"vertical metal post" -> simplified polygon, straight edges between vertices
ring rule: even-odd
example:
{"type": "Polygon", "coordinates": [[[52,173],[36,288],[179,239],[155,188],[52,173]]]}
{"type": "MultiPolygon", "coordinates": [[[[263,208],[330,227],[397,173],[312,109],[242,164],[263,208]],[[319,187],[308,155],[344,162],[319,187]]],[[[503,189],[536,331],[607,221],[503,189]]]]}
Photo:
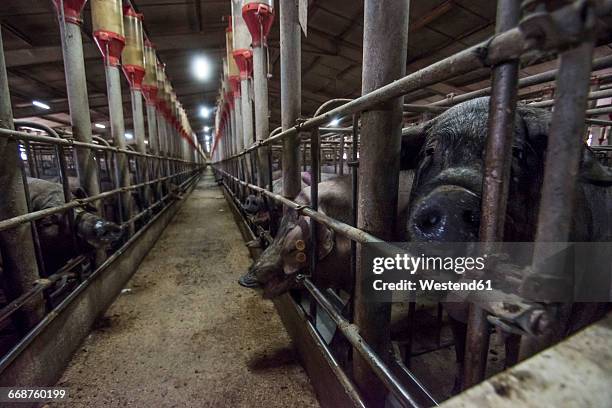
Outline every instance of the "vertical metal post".
{"type": "MultiPolygon", "coordinates": [[[[557,89],[548,140],[543,182],[532,265],[533,273],[525,278],[522,288],[522,294],[525,298],[542,300],[548,291],[558,287],[564,278],[553,273],[564,271],[563,264],[559,268],[543,267],[545,262],[551,259],[555,249],[546,243],[555,242],[568,242],[576,196],[576,187],[583,145],[582,135],[585,117],[594,46],[594,38],[585,38],[585,42],[578,46],[561,54],[556,83],[557,89]]],[[[530,338],[523,338],[519,358],[524,359],[560,340],[567,322],[563,319],[564,305],[560,306],[561,316],[544,335],[530,338]]]]}
{"type": "MultiPolygon", "coordinates": [[[[112,138],[120,149],[127,149],[127,143],[125,134],[122,97],[119,68],[106,62],[105,66],[107,90],[109,106],[109,112],[112,138]]],[[[119,172],[118,179],[121,187],[127,187],[131,185],[128,158],[126,154],[122,153],[118,153],[116,158],[119,172]]],[[[129,191],[122,193],[122,204],[125,221],[130,219],[132,215],[131,200],[131,194],[129,191]]],[[[133,234],[133,225],[130,225],[130,234],[133,234]]]]}
{"type": "MultiPolygon", "coordinates": [[[[393,240],[398,208],[398,193],[403,96],[384,103],[372,110],[363,112],[361,116],[361,136],[358,223],[358,227],[385,240],[393,240]]],[[[364,15],[362,94],[366,94],[404,76],[406,71],[409,15],[409,0],[365,0],[364,15]]],[[[366,289],[363,285],[367,268],[360,267],[364,257],[364,246],[359,246],[358,252],[355,288],[355,323],[365,341],[386,361],[390,355],[389,327],[391,307],[389,303],[377,303],[365,300],[366,289]]],[[[353,369],[355,380],[367,401],[374,406],[383,406],[386,390],[367,363],[358,353],[354,353],[353,369]]]]}
{"type": "MultiPolygon", "coordinates": [[[[92,134],[88,95],[84,62],[81,28],[79,22],[75,19],[66,17],[63,10],[58,9],[60,31],[68,100],[73,136],[78,141],[92,144],[92,134]]],[[[94,154],[89,148],[76,148],[76,166],[80,185],[86,190],[89,195],[96,195],[100,193],[98,181],[98,170],[94,154]]],[[[97,201],[93,203],[96,207],[100,208],[101,202],[97,201]]]]}
{"type": "MultiPolygon", "coordinates": [[[[0,232],[0,252],[3,264],[3,289],[8,300],[12,301],[30,289],[39,276],[30,226],[22,223],[20,226],[0,232]]],[[[0,138],[0,193],[0,219],[7,219],[28,213],[21,173],[19,149],[16,141],[5,138],[0,138]]],[[[2,36],[0,31],[0,126],[9,129],[14,129],[12,111],[3,46],[2,36]]],[[[37,324],[44,315],[44,302],[42,294],[37,294],[32,300],[22,307],[17,322],[22,333],[26,332],[37,324]]]]}
{"type": "Polygon", "coordinates": [[[241,78],[241,93],[242,115],[243,131],[244,147],[247,148],[251,146],[253,142],[253,107],[251,99],[251,93],[249,83],[249,78],[248,77],[244,78],[241,78]]]}
{"type": "MultiPolygon", "coordinates": [[[[301,113],[301,28],[299,23],[298,6],[296,0],[280,0],[280,30],[281,96],[281,119],[283,131],[295,125],[301,113]]],[[[282,160],[283,196],[290,198],[296,197],[301,189],[301,181],[299,163],[299,140],[296,134],[283,140],[282,160]]]]}
{"type": "Polygon", "coordinates": [[[241,153],[244,149],[245,145],[244,144],[244,138],[242,132],[243,132],[242,103],[242,98],[240,93],[236,92],[234,95],[235,124],[236,125],[235,129],[236,139],[237,153],[241,153]]]}
{"type": "MultiPolygon", "coordinates": [[[[266,64],[266,51],[262,43],[253,48],[254,95],[255,107],[255,116],[256,140],[261,141],[269,138],[268,97],[268,84],[266,64]]],[[[272,183],[268,178],[269,171],[268,166],[268,152],[271,147],[263,146],[257,150],[259,155],[258,168],[258,184],[261,188],[272,183]]]]}
{"type": "MultiPolygon", "coordinates": [[[[480,228],[480,240],[484,242],[482,251],[487,252],[489,243],[499,242],[503,240],[504,228],[512,154],[512,147],[517,96],[519,60],[501,63],[493,68],[492,77],[492,93],[490,98],[488,135],[486,146],[480,228]]],[[[477,304],[470,304],[469,309],[464,368],[463,389],[468,388],[482,381],[485,375],[489,343],[489,327],[485,313],[477,304]]],[[[499,0],[497,4],[496,33],[499,34],[517,26],[520,18],[520,2],[513,0],[499,0]]]]}
{"type": "Polygon", "coordinates": [[[339,161],[339,167],[340,165],[339,174],[340,176],[344,175],[344,164],[345,144],[345,135],[341,134],[340,138],[339,149],[339,156],[340,154],[339,161]]]}
{"type": "MultiPolygon", "coordinates": [[[[133,88],[130,90],[132,106],[132,114],[134,130],[134,135],[136,142],[137,151],[141,153],[146,153],[145,132],[142,90],[133,88]]],[[[149,181],[149,173],[146,164],[146,158],[140,157],[136,159],[136,161],[141,169],[141,172],[145,183],[149,181]]],[[[144,188],[144,196],[147,208],[151,202],[150,197],[150,190],[148,186],[144,188]]]]}

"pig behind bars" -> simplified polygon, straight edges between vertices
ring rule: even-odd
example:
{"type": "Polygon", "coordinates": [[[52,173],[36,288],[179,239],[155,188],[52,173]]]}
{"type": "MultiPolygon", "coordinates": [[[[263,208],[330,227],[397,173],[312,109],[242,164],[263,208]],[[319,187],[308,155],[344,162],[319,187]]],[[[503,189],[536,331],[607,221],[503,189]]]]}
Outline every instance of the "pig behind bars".
{"type": "MultiPolygon", "coordinates": [[[[416,170],[407,228],[408,240],[422,242],[474,242],[479,240],[480,214],[486,140],[488,133],[489,98],[479,98],[456,106],[428,122],[406,132],[403,141],[403,164],[416,170]]],[[[504,242],[532,242],[535,238],[551,115],[549,111],[518,105],[515,118],[508,202],[504,225],[504,242]]],[[[598,162],[591,151],[585,145],[576,187],[576,199],[571,222],[570,242],[610,241],[612,236],[612,171],[598,162]]],[[[444,306],[451,317],[460,372],[464,357],[467,311],[467,303],[449,303],[444,306]]],[[[455,385],[456,391],[461,380],[459,376],[455,385]]]]}
{"type": "MultiPolygon", "coordinates": [[[[47,274],[52,274],[64,265],[67,261],[75,256],[67,213],[56,213],[43,218],[36,221],[36,226],[40,241],[43,259],[47,274]]],[[[122,231],[119,226],[100,217],[94,213],[95,208],[87,205],[86,209],[77,208],[74,212],[74,220],[79,246],[83,249],[87,249],[90,245],[97,248],[101,248],[112,243],[121,237],[122,231]]],[[[62,185],[35,178],[28,178],[27,182],[30,195],[32,212],[55,207],[65,204],[62,185]]]]}

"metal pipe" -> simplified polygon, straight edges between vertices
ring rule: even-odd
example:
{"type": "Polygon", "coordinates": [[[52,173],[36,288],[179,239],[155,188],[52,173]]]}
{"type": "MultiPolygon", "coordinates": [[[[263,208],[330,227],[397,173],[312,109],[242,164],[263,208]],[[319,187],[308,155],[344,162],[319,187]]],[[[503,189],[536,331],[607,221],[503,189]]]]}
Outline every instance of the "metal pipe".
{"type": "MultiPolygon", "coordinates": [[[[551,295],[558,298],[566,283],[563,275],[565,259],[553,258],[555,249],[546,243],[568,241],[571,228],[573,211],[575,206],[576,188],[583,145],[581,135],[583,130],[591,70],[591,64],[594,47],[593,39],[586,37],[582,44],[561,54],[560,59],[554,108],[548,140],[548,147],[544,169],[544,175],[532,265],[532,273],[525,277],[521,290],[522,295],[529,299],[548,299],[551,295]],[[561,264],[551,265],[552,259],[557,259],[561,264]]],[[[526,358],[559,340],[565,331],[566,322],[563,315],[567,311],[565,306],[561,306],[559,318],[550,330],[542,336],[527,338],[521,343],[520,359],[526,358]]]]}
{"type": "MultiPolygon", "coordinates": [[[[107,63],[105,66],[109,113],[112,137],[117,146],[121,149],[127,149],[127,143],[125,135],[122,96],[120,78],[120,72],[118,67],[107,63]]],[[[124,154],[117,154],[117,161],[118,179],[120,187],[129,187],[131,183],[128,162],[128,157],[124,154]]],[[[125,219],[131,218],[131,198],[129,193],[124,193],[122,199],[122,206],[125,219]]],[[[129,235],[133,234],[132,230],[129,235]]]]}
{"type": "MultiPolygon", "coordinates": [[[[3,289],[8,301],[13,301],[29,290],[39,277],[30,226],[21,224],[9,231],[0,231],[0,252],[3,264],[3,289]]],[[[0,196],[0,217],[6,219],[22,216],[28,212],[19,160],[20,160],[18,142],[0,137],[0,188],[2,192],[0,196]]],[[[4,53],[2,36],[0,31],[0,126],[13,129],[13,118],[4,53]]],[[[20,332],[25,333],[39,322],[43,317],[45,309],[43,296],[39,294],[32,299],[24,308],[16,322],[20,332]]]]}
{"type": "MultiPolygon", "coordinates": [[[[492,94],[489,105],[489,120],[488,134],[486,142],[480,226],[479,237],[483,244],[483,253],[489,253],[489,243],[493,243],[503,241],[511,162],[515,114],[517,101],[517,87],[519,68],[519,60],[515,59],[496,65],[492,71],[492,94]]],[[[476,304],[470,304],[469,309],[464,368],[463,389],[466,389],[482,381],[485,375],[489,344],[489,325],[484,311],[476,304]]],[[[496,33],[498,35],[517,26],[520,18],[520,3],[515,0],[497,0],[496,33]]]]}
{"type": "MultiPolygon", "coordinates": [[[[132,114],[134,130],[134,136],[136,143],[137,151],[146,155],[145,133],[144,116],[142,100],[143,101],[142,91],[132,86],[130,90],[132,106],[132,114]]],[[[142,170],[143,178],[145,182],[149,180],[149,172],[146,165],[147,164],[146,157],[136,161],[142,170]]],[[[151,202],[150,192],[149,189],[145,189],[144,194],[144,198],[147,205],[151,202]]]]}
{"type": "MultiPolygon", "coordinates": [[[[604,89],[606,90],[594,91],[589,93],[587,97],[588,100],[594,100],[612,97],[612,89],[604,89]]],[[[549,107],[554,105],[554,99],[549,100],[541,101],[528,104],[528,106],[533,107],[549,107]]],[[[596,109],[596,105],[589,108],[592,109],[596,109]]]]}
{"type": "MultiPolygon", "coordinates": [[[[92,143],[91,117],[90,116],[88,95],[80,24],[73,18],[67,18],[64,14],[64,8],[58,8],[60,33],[66,82],[66,86],[73,137],[77,140],[86,143],[92,143]]],[[[95,195],[100,192],[98,181],[98,169],[93,152],[86,148],[75,149],[77,172],[80,184],[88,194],[95,195]]],[[[61,3],[65,5],[66,1],[61,3]]]]}
{"type": "MultiPolygon", "coordinates": [[[[267,139],[269,134],[268,101],[268,89],[266,63],[266,51],[263,45],[253,47],[253,71],[254,93],[255,115],[256,141],[260,142],[267,139]]],[[[268,178],[268,161],[267,157],[268,153],[266,148],[258,149],[259,160],[258,163],[258,184],[262,187],[272,183],[268,178]]]]}
{"type": "MultiPolygon", "coordinates": [[[[360,229],[389,241],[393,241],[398,205],[398,195],[403,96],[398,95],[361,114],[361,138],[358,222],[360,229]]],[[[387,86],[392,86],[395,81],[405,76],[406,66],[410,0],[364,0],[364,18],[362,95],[370,95],[387,86]]],[[[391,304],[387,303],[377,303],[366,300],[367,289],[364,285],[366,268],[360,266],[365,258],[365,248],[358,245],[357,264],[355,283],[354,320],[363,338],[386,362],[389,358],[391,304]]],[[[356,355],[353,361],[353,373],[357,384],[367,401],[376,406],[384,404],[385,391],[376,375],[371,370],[368,360],[356,355]]]]}
{"type": "Polygon", "coordinates": [[[243,130],[242,104],[242,97],[240,93],[236,92],[234,96],[235,121],[236,144],[237,148],[237,153],[242,153],[245,147],[244,143],[243,130]]]}
{"type": "MultiPolygon", "coordinates": [[[[337,328],[341,331],[363,360],[372,370],[376,374],[376,378],[380,378],[384,384],[398,400],[403,407],[418,407],[420,406],[410,393],[388,367],[385,361],[376,350],[370,347],[370,343],[361,334],[363,331],[361,327],[347,321],[311,281],[310,279],[304,278],[304,286],[322,307],[335,323],[337,328]]],[[[363,389],[361,394],[366,394],[363,389]]]]}
{"type": "MultiPolygon", "coordinates": [[[[281,115],[282,129],[287,130],[295,125],[301,114],[301,30],[298,13],[298,3],[293,0],[280,0],[280,16],[279,20],[280,28],[281,96],[281,115]]],[[[283,196],[292,198],[297,196],[301,189],[301,181],[299,163],[299,141],[296,135],[283,139],[282,162],[283,196]]],[[[314,180],[311,187],[315,187],[314,180]]],[[[314,168],[312,174],[314,175],[314,168]]]]}

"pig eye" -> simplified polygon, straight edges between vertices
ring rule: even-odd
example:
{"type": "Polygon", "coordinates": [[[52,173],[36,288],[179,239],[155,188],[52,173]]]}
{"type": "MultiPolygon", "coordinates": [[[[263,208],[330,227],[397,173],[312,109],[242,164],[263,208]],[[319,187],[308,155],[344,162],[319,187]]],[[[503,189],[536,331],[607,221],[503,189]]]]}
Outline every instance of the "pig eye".
{"type": "Polygon", "coordinates": [[[512,152],[513,150],[513,156],[518,159],[521,160],[523,160],[524,156],[524,150],[517,147],[513,147],[512,152]]]}

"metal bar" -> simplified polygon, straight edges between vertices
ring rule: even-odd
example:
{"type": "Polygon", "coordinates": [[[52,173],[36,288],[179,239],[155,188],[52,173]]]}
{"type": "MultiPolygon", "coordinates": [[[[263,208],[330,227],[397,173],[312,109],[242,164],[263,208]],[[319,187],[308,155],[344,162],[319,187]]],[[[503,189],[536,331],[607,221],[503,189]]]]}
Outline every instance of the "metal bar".
{"type": "MultiPolygon", "coordinates": [[[[381,357],[365,338],[359,334],[364,331],[359,326],[348,322],[309,279],[305,277],[304,285],[311,295],[324,309],[336,324],[338,329],[343,333],[346,338],[363,359],[368,366],[398,400],[404,407],[418,407],[420,406],[409,392],[405,388],[385,363],[385,359],[381,357]]],[[[364,390],[360,390],[362,394],[366,394],[364,390]]]]}
{"type": "MultiPolygon", "coordinates": [[[[529,299],[545,299],[547,291],[557,289],[563,282],[563,276],[558,276],[550,271],[562,272],[564,267],[555,268],[550,265],[543,269],[544,263],[552,257],[550,242],[568,242],[576,196],[576,186],[583,146],[582,133],[586,111],[594,42],[587,37],[582,44],[561,54],[555,101],[548,142],[547,158],[544,169],[544,178],[538,216],[538,221],[532,267],[532,273],[525,278],[522,288],[522,294],[529,299]]],[[[545,335],[526,339],[521,344],[520,358],[524,359],[530,356],[560,339],[567,323],[562,316],[545,335]]],[[[563,316],[565,307],[561,306],[560,311],[563,316]]]]}
{"type": "MultiPolygon", "coordinates": [[[[282,129],[286,130],[295,125],[301,113],[301,29],[298,14],[298,3],[294,0],[280,0],[280,39],[281,47],[280,51],[281,73],[280,83],[281,87],[281,115],[282,129]]],[[[301,189],[301,181],[299,165],[299,138],[295,135],[283,140],[282,161],[283,195],[290,198],[296,197],[301,189]]]]}
{"type": "MultiPolygon", "coordinates": [[[[488,243],[503,241],[510,172],[515,115],[517,100],[517,88],[519,65],[519,59],[505,62],[495,66],[492,71],[492,94],[489,105],[489,119],[488,136],[486,141],[482,199],[479,237],[483,243],[483,253],[488,252],[488,243]]],[[[469,309],[463,384],[464,390],[482,381],[485,375],[489,344],[489,327],[485,312],[477,304],[470,304],[469,309]]],[[[520,17],[520,3],[515,0],[497,0],[496,35],[517,27],[520,17]]]]}
{"type": "MultiPolygon", "coordinates": [[[[320,176],[319,172],[320,168],[320,152],[319,145],[320,141],[318,129],[313,129],[311,133],[310,148],[311,146],[311,167],[310,171],[311,177],[311,202],[310,206],[314,211],[318,211],[319,191],[319,185],[320,176]]],[[[317,280],[318,248],[318,231],[319,227],[317,223],[310,221],[310,274],[313,280],[317,280]]],[[[311,301],[310,312],[311,319],[316,326],[316,304],[311,301]]]]}
{"type": "MultiPolygon", "coordinates": [[[[589,93],[587,97],[588,100],[595,100],[612,97],[612,89],[604,89],[606,90],[594,91],[589,93]]],[[[555,101],[556,100],[552,99],[528,104],[528,106],[533,107],[550,107],[554,105],[555,101]]],[[[592,105],[591,109],[596,109],[596,107],[592,105]]]]}
{"type": "Polygon", "coordinates": [[[48,143],[54,145],[85,147],[90,148],[94,150],[109,151],[124,154],[128,156],[135,156],[146,157],[156,159],[167,159],[171,161],[188,163],[187,161],[179,159],[169,158],[162,156],[147,154],[143,154],[126,148],[122,148],[108,145],[103,145],[92,143],[87,143],[75,141],[71,139],[65,139],[39,135],[24,132],[16,131],[12,129],[4,128],[0,128],[0,137],[7,138],[13,140],[36,141],[34,142],[48,143]]]}
{"type": "MultiPolygon", "coordinates": [[[[4,272],[2,282],[5,295],[9,301],[16,299],[28,290],[39,277],[30,226],[26,225],[17,225],[13,230],[0,232],[0,251],[2,258],[4,272]]],[[[23,216],[27,211],[27,207],[19,162],[20,158],[18,144],[13,140],[0,139],[0,188],[2,192],[0,196],[0,217],[7,218],[23,216]]],[[[13,119],[8,80],[4,55],[2,36],[0,32],[0,126],[13,129],[13,119]]],[[[44,317],[44,301],[42,296],[39,296],[26,306],[16,322],[20,332],[24,333],[33,327],[44,317]]]]}
{"type": "MultiPolygon", "coordinates": [[[[397,94],[395,99],[388,99],[361,114],[361,138],[358,221],[360,229],[389,241],[393,240],[398,207],[398,195],[403,96],[397,94]]],[[[406,75],[406,66],[410,0],[365,0],[364,11],[362,94],[366,97],[397,82],[406,75]]],[[[363,338],[386,362],[389,358],[391,305],[387,303],[378,303],[366,300],[365,269],[360,267],[365,257],[365,248],[358,245],[355,283],[354,320],[363,338]]],[[[353,375],[358,386],[367,401],[376,406],[384,404],[385,391],[376,375],[371,371],[368,359],[354,354],[353,365],[353,375]]]]}
{"type": "MultiPolygon", "coordinates": [[[[127,149],[127,143],[125,135],[122,97],[120,77],[120,72],[118,66],[114,66],[106,63],[105,68],[111,132],[112,137],[117,146],[121,149],[127,149]]],[[[117,169],[118,173],[117,178],[121,187],[128,187],[131,183],[129,170],[128,157],[124,154],[118,154],[116,158],[117,162],[117,169]]],[[[122,195],[122,207],[124,218],[127,219],[131,218],[132,207],[131,204],[131,198],[129,192],[122,195]]],[[[132,230],[129,235],[133,234],[132,230]]]]}
{"type": "MultiPolygon", "coordinates": [[[[78,141],[86,143],[92,143],[91,121],[82,43],[81,26],[71,19],[66,20],[63,15],[64,9],[58,7],[60,34],[61,38],[67,93],[72,129],[73,137],[78,141]]],[[[77,169],[80,184],[89,195],[97,195],[100,191],[98,181],[97,168],[93,150],[86,148],[77,148],[75,153],[77,169]]]]}
{"type": "MultiPolygon", "coordinates": [[[[261,143],[268,138],[269,133],[268,102],[268,81],[266,73],[266,52],[263,44],[253,47],[253,71],[255,118],[255,126],[256,140],[261,143]]],[[[258,164],[258,185],[262,186],[271,185],[271,179],[268,179],[269,170],[268,167],[267,148],[262,148],[258,150],[259,159],[258,164]]]]}

